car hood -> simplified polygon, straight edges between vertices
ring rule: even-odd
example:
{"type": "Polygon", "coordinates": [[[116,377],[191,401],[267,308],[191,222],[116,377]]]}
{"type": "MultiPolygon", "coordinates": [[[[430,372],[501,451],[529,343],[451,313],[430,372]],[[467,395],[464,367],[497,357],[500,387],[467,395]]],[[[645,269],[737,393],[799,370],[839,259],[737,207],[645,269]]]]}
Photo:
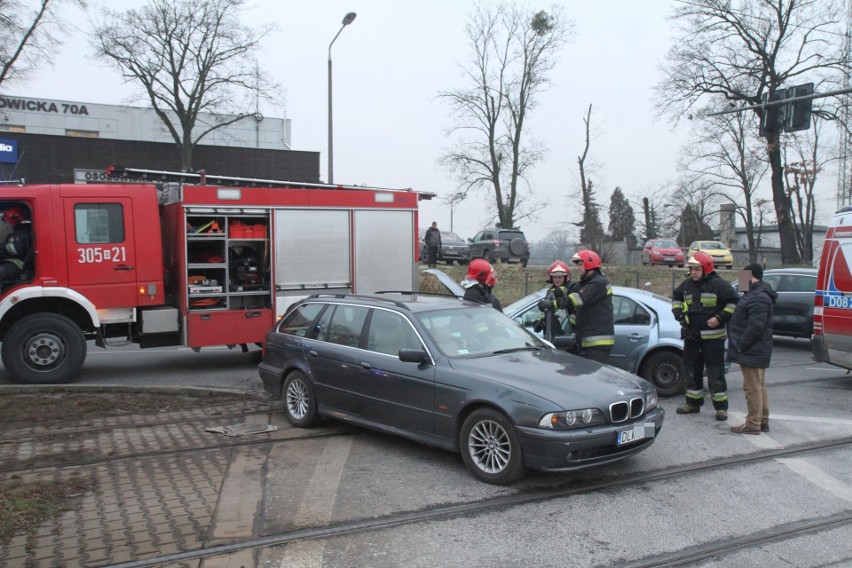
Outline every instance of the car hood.
{"type": "Polygon", "coordinates": [[[707,250],[703,251],[715,257],[718,256],[728,256],[732,254],[730,250],[721,250],[715,249],[713,250],[707,250]]]}
{"type": "Polygon", "coordinates": [[[643,383],[648,384],[641,378],[616,368],[553,349],[535,351],[524,351],[467,359],[450,359],[450,365],[459,372],[480,378],[485,377],[494,382],[532,393],[550,401],[562,409],[575,409],[589,407],[605,408],[615,400],[625,400],[643,394],[643,383]]]}
{"type": "Polygon", "coordinates": [[[458,298],[464,298],[465,291],[460,284],[456,282],[448,275],[442,271],[437,269],[427,269],[422,272],[434,275],[447,288],[450,293],[458,298]]]}
{"type": "Polygon", "coordinates": [[[655,252],[663,254],[682,254],[682,250],[678,248],[653,248],[651,252],[655,252]]]}

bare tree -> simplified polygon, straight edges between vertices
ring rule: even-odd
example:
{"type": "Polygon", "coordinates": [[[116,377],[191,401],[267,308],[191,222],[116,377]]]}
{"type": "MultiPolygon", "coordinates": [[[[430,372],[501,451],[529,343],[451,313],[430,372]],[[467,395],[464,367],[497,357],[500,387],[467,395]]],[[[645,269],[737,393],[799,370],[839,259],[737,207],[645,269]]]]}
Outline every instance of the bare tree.
{"type": "Polygon", "coordinates": [[[564,21],[559,10],[531,13],[514,5],[482,1],[475,6],[466,27],[466,35],[473,53],[472,61],[462,69],[469,86],[461,89],[439,93],[439,97],[448,101],[453,110],[457,123],[449,132],[458,138],[456,146],[444,154],[440,163],[454,173],[459,183],[459,193],[466,197],[470,192],[483,191],[492,195],[496,217],[501,227],[512,228],[519,220],[531,216],[539,207],[530,198],[532,191],[525,183],[525,175],[543,158],[544,150],[541,146],[527,139],[525,128],[527,117],[536,107],[537,95],[549,86],[548,74],[554,67],[558,51],[573,32],[573,22],[564,21]]]}
{"type": "MultiPolygon", "coordinates": [[[[843,36],[842,3],[819,0],[683,0],[671,18],[681,33],[675,37],[663,69],[665,77],[658,86],[658,109],[676,119],[704,110],[700,105],[707,102],[723,100],[732,105],[758,105],[764,93],[776,91],[790,82],[803,82],[809,77],[816,79],[845,71],[844,42],[837,39],[843,36]]],[[[785,191],[779,132],[769,132],[766,141],[767,158],[770,165],[773,198],[781,242],[782,263],[798,263],[800,259],[796,248],[790,201],[785,191]]],[[[761,119],[765,110],[756,107],[753,112],[761,119]]]]}
{"type": "Polygon", "coordinates": [[[692,177],[690,182],[707,185],[730,201],[745,224],[750,262],[757,262],[757,249],[754,218],[754,196],[768,168],[765,158],[765,148],[756,136],[758,126],[752,113],[735,113],[711,117],[702,122],[698,139],[685,149],[684,166],[684,175],[692,177]]]}
{"type": "Polygon", "coordinates": [[[815,223],[816,209],[815,191],[819,175],[826,166],[827,161],[820,158],[820,137],[823,121],[815,117],[813,131],[798,133],[785,144],[784,158],[785,166],[784,170],[786,186],[791,199],[792,212],[796,220],[796,242],[803,263],[810,265],[813,261],[813,228],[815,223]],[[790,161],[791,153],[795,161],[790,161]]]}
{"type": "MultiPolygon", "coordinates": [[[[32,1],[0,0],[0,86],[10,83],[21,82],[40,64],[45,62],[60,43],[58,35],[64,29],[54,13],[56,5],[62,0],[44,0],[32,1]]],[[[85,8],[84,0],[72,0],[72,4],[85,8]]]]}
{"type": "Polygon", "coordinates": [[[585,125],[585,140],[583,152],[577,158],[580,181],[581,202],[583,206],[582,211],[582,220],[576,224],[580,229],[580,240],[588,245],[594,250],[600,250],[607,238],[600,218],[599,207],[596,201],[592,180],[587,175],[586,166],[590,145],[590,132],[592,105],[590,105],[583,121],[585,125]]]}
{"type": "Polygon", "coordinates": [[[245,110],[252,107],[258,98],[268,98],[275,87],[257,67],[252,59],[263,37],[274,27],[270,24],[256,29],[248,28],[239,22],[238,15],[244,4],[244,0],[151,0],[144,7],[123,12],[106,11],[103,22],[95,27],[92,40],[98,57],[112,62],[122,73],[126,81],[140,83],[155,112],[169,131],[181,154],[182,168],[191,170],[193,149],[208,133],[253,115],[245,110]],[[214,115],[214,120],[205,122],[202,117],[205,112],[214,115]]]}

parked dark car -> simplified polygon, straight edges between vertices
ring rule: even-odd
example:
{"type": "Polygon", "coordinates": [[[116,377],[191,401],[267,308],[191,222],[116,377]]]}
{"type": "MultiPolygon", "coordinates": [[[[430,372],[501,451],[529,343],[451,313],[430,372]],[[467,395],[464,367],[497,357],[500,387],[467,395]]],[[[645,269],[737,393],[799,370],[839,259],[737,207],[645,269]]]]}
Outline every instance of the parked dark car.
{"type": "Polygon", "coordinates": [[[528,243],[523,232],[515,229],[487,228],[478,232],[473,238],[469,239],[470,259],[483,258],[492,263],[499,261],[508,263],[512,262],[520,263],[526,268],[530,255],[528,243]]]}
{"type": "Polygon", "coordinates": [[[462,454],[463,462],[476,477],[488,483],[507,484],[519,478],[526,468],[551,471],[566,471],[614,462],[645,450],[653,443],[665,419],[654,386],[636,375],[559,351],[493,308],[439,296],[393,293],[372,295],[315,295],[296,302],[266,336],[265,353],[258,370],[267,391],[284,400],[284,413],[294,426],[307,427],[325,419],[334,419],[396,435],[462,454]]]}
{"type": "Polygon", "coordinates": [[[684,267],[684,253],[674,240],[670,239],[651,239],[646,242],[643,248],[641,260],[643,265],[662,265],[684,267]]]}
{"type": "MultiPolygon", "coordinates": [[[[440,231],[441,237],[441,246],[438,251],[438,260],[450,266],[454,262],[461,264],[467,264],[470,259],[470,253],[468,244],[459,236],[455,233],[450,231],[440,231]]],[[[425,242],[425,231],[421,231],[419,238],[419,258],[421,263],[426,263],[428,258],[427,250],[425,242]]]]}
{"type": "MultiPolygon", "coordinates": [[[[782,268],[764,270],[763,281],[769,284],[778,294],[774,307],[773,326],[773,335],[806,338],[810,339],[813,332],[813,322],[814,300],[818,270],[810,268],[782,268]]],[[[737,282],[733,282],[732,286],[737,287],[737,282]]]]}

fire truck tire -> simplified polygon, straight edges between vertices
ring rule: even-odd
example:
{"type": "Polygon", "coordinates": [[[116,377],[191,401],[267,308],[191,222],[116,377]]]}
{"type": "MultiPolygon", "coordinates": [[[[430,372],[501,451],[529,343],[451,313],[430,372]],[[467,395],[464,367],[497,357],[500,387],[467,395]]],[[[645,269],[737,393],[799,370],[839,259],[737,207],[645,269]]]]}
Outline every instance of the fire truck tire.
{"type": "Polygon", "coordinates": [[[85,338],[80,328],[69,318],[59,315],[34,314],[21,319],[8,331],[2,344],[2,362],[15,381],[28,384],[57,384],[66,383],[78,373],[86,359],[87,347],[85,338]]]}

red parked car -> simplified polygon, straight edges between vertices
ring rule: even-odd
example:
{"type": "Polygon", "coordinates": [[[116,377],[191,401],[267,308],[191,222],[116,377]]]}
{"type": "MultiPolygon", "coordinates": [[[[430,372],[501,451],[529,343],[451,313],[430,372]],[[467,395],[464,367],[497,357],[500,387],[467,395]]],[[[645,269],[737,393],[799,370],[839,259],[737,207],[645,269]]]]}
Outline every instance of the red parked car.
{"type": "Polygon", "coordinates": [[[642,265],[650,264],[651,266],[658,265],[677,266],[681,268],[684,266],[684,253],[674,240],[668,239],[651,239],[646,242],[642,252],[642,265]]]}

